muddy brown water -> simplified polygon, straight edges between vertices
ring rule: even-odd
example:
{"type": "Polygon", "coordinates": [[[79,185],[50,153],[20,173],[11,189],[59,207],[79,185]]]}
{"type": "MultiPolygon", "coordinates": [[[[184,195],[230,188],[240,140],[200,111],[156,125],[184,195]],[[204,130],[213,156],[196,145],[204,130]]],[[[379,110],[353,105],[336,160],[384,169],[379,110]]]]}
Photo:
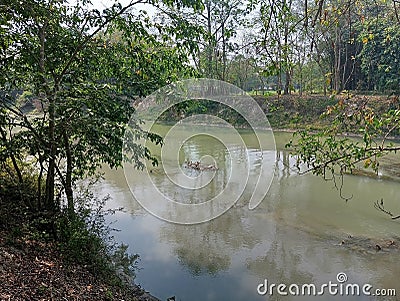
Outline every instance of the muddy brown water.
{"type": "MultiPolygon", "coordinates": [[[[275,290],[272,294],[260,295],[256,288],[267,279],[269,283],[292,285],[315,284],[317,288],[330,281],[339,284],[336,277],[340,273],[346,273],[347,281],[343,284],[372,285],[372,294],[378,289],[396,289],[400,295],[400,267],[399,254],[400,220],[392,220],[374,208],[373,201],[384,199],[385,207],[400,214],[398,170],[394,168],[400,161],[395,155],[383,160],[381,174],[391,176],[383,179],[360,176],[345,176],[343,195],[354,195],[347,203],[341,199],[333,184],[310,174],[299,176],[291,166],[295,163],[283,146],[291,137],[291,133],[275,132],[276,148],[274,155],[274,177],[269,191],[259,206],[251,211],[247,206],[249,195],[246,191],[236,204],[224,214],[212,221],[195,225],[178,225],[161,220],[151,215],[135,201],[127,184],[123,171],[104,168],[105,179],[98,187],[98,194],[109,194],[113,198],[107,205],[112,208],[123,206],[126,212],[119,212],[110,219],[117,221],[112,225],[122,231],[115,233],[117,240],[129,244],[129,252],[140,254],[139,270],[135,281],[161,300],[174,296],[179,300],[203,301],[213,300],[395,300],[400,297],[380,297],[362,294],[357,296],[333,295],[326,292],[319,296],[305,296],[281,295],[275,290]]],[[[214,156],[219,167],[210,183],[210,190],[203,193],[216,194],[226,183],[227,158],[223,144],[218,140],[205,137],[196,137],[187,141],[182,147],[177,160],[182,164],[186,158],[196,160],[206,155],[214,156]]],[[[164,193],[179,194],[167,179],[162,166],[154,167],[151,176],[153,181],[164,193]]],[[[243,156],[256,150],[251,132],[242,130],[241,134],[247,142],[249,149],[247,153],[238,147],[237,152],[242,152],[244,164],[248,164],[243,156]]],[[[230,134],[228,129],[210,129],[211,134],[214,130],[219,137],[230,134]]],[[[129,174],[133,182],[141,183],[142,172],[129,174]]],[[[167,133],[169,126],[159,126],[159,130],[167,133]]],[[[188,128],[189,137],[194,128],[188,128]]],[[[203,199],[207,195],[195,195],[203,199]]],[[[140,187],[144,192],[149,187],[140,187]]],[[[182,195],[183,200],[190,196],[182,195]]]]}

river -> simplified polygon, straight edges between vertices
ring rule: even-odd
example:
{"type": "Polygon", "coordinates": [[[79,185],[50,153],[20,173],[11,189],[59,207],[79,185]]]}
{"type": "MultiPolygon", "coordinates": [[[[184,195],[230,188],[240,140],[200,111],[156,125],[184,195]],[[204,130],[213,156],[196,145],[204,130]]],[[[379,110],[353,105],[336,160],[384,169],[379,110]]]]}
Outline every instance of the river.
{"type": "MultiPolygon", "coordinates": [[[[343,284],[372,285],[371,294],[377,289],[396,289],[400,295],[400,271],[399,250],[390,244],[399,244],[400,220],[394,220],[374,208],[373,201],[384,199],[386,208],[400,215],[400,203],[398,199],[400,188],[398,178],[384,179],[356,176],[345,176],[343,194],[352,198],[346,202],[331,182],[309,174],[299,176],[293,166],[293,161],[284,147],[291,137],[291,133],[275,132],[276,149],[274,153],[272,185],[260,205],[253,210],[247,209],[249,194],[245,191],[237,203],[225,213],[211,221],[194,225],[181,225],[167,222],[155,217],[142,208],[133,198],[122,170],[111,170],[104,167],[105,179],[97,189],[101,195],[109,194],[113,199],[107,205],[112,208],[125,207],[124,212],[118,212],[111,219],[116,221],[112,226],[122,231],[114,233],[116,240],[130,245],[128,251],[140,255],[139,268],[135,281],[162,301],[174,295],[177,300],[204,301],[209,300],[376,300],[397,300],[396,297],[357,296],[333,295],[324,290],[323,296],[282,296],[274,289],[272,294],[260,295],[256,290],[267,278],[268,284],[285,284],[287,293],[289,285],[315,284],[318,290],[324,283],[334,282],[338,284],[337,275],[344,272],[348,278],[343,284]],[[383,249],[378,250],[376,244],[383,249]]],[[[202,172],[211,187],[204,193],[217,194],[226,184],[226,174],[229,167],[223,144],[218,140],[200,136],[187,141],[180,151],[178,161],[182,165],[186,159],[197,160],[206,155],[214,157],[219,170],[202,172]]],[[[175,190],[167,180],[162,166],[152,168],[152,182],[164,193],[192,200],[193,195],[175,190]]],[[[253,151],[251,133],[243,130],[241,134],[250,146],[247,153],[238,148],[235,155],[239,158],[243,156],[243,164],[247,164],[244,156],[253,151]]],[[[137,183],[142,191],[149,191],[151,187],[143,187],[142,172],[128,174],[132,183],[137,183]]],[[[394,156],[383,161],[383,173],[393,173],[394,156]]],[[[220,136],[224,136],[225,129],[218,129],[220,136]]],[[[200,194],[194,194],[194,198],[205,198],[200,194]]],[[[160,126],[166,133],[169,126],[160,126]]],[[[225,135],[230,135],[228,128],[225,135]]]]}

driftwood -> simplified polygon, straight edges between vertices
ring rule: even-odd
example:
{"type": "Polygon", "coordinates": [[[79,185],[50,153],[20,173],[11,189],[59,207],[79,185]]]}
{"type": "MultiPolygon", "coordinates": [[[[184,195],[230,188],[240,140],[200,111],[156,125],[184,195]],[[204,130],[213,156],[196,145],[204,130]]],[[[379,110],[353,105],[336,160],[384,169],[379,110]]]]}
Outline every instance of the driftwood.
{"type": "Polygon", "coordinates": [[[215,164],[205,165],[203,164],[199,161],[194,161],[194,162],[190,160],[189,162],[189,160],[185,162],[185,168],[188,168],[201,171],[208,170],[214,171],[219,169],[215,166],[215,164]]]}

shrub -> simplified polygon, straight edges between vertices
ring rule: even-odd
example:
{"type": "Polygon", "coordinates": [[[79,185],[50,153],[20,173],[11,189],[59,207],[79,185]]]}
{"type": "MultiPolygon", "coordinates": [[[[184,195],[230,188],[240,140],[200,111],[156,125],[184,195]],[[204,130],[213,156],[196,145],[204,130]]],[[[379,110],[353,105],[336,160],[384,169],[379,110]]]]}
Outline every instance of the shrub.
{"type": "Polygon", "coordinates": [[[61,250],[67,260],[85,265],[92,271],[107,276],[113,275],[117,272],[121,278],[133,280],[138,258],[138,255],[128,255],[126,245],[116,243],[111,233],[112,229],[105,221],[105,216],[115,213],[115,210],[106,210],[104,207],[109,197],[100,199],[91,192],[87,190],[74,197],[76,206],[74,215],[68,214],[67,209],[63,210],[60,217],[57,222],[57,232],[61,250]]]}

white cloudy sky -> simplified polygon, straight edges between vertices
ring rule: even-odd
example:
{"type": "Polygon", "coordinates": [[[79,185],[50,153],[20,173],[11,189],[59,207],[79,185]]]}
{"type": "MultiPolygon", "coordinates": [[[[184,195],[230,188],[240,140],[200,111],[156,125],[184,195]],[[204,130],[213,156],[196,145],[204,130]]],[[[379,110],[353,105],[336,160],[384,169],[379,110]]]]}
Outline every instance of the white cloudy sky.
{"type": "MultiPolygon", "coordinates": [[[[99,10],[100,11],[104,9],[105,8],[112,6],[114,3],[119,2],[123,5],[123,6],[128,4],[133,0],[118,0],[120,1],[112,0],[92,0],[92,6],[89,8],[94,8],[99,10]]],[[[139,10],[140,9],[146,10],[149,14],[151,14],[155,11],[154,8],[149,5],[137,4],[139,5],[134,6],[134,8],[139,10]]],[[[69,2],[72,4],[76,1],[73,0],[69,2]]]]}

